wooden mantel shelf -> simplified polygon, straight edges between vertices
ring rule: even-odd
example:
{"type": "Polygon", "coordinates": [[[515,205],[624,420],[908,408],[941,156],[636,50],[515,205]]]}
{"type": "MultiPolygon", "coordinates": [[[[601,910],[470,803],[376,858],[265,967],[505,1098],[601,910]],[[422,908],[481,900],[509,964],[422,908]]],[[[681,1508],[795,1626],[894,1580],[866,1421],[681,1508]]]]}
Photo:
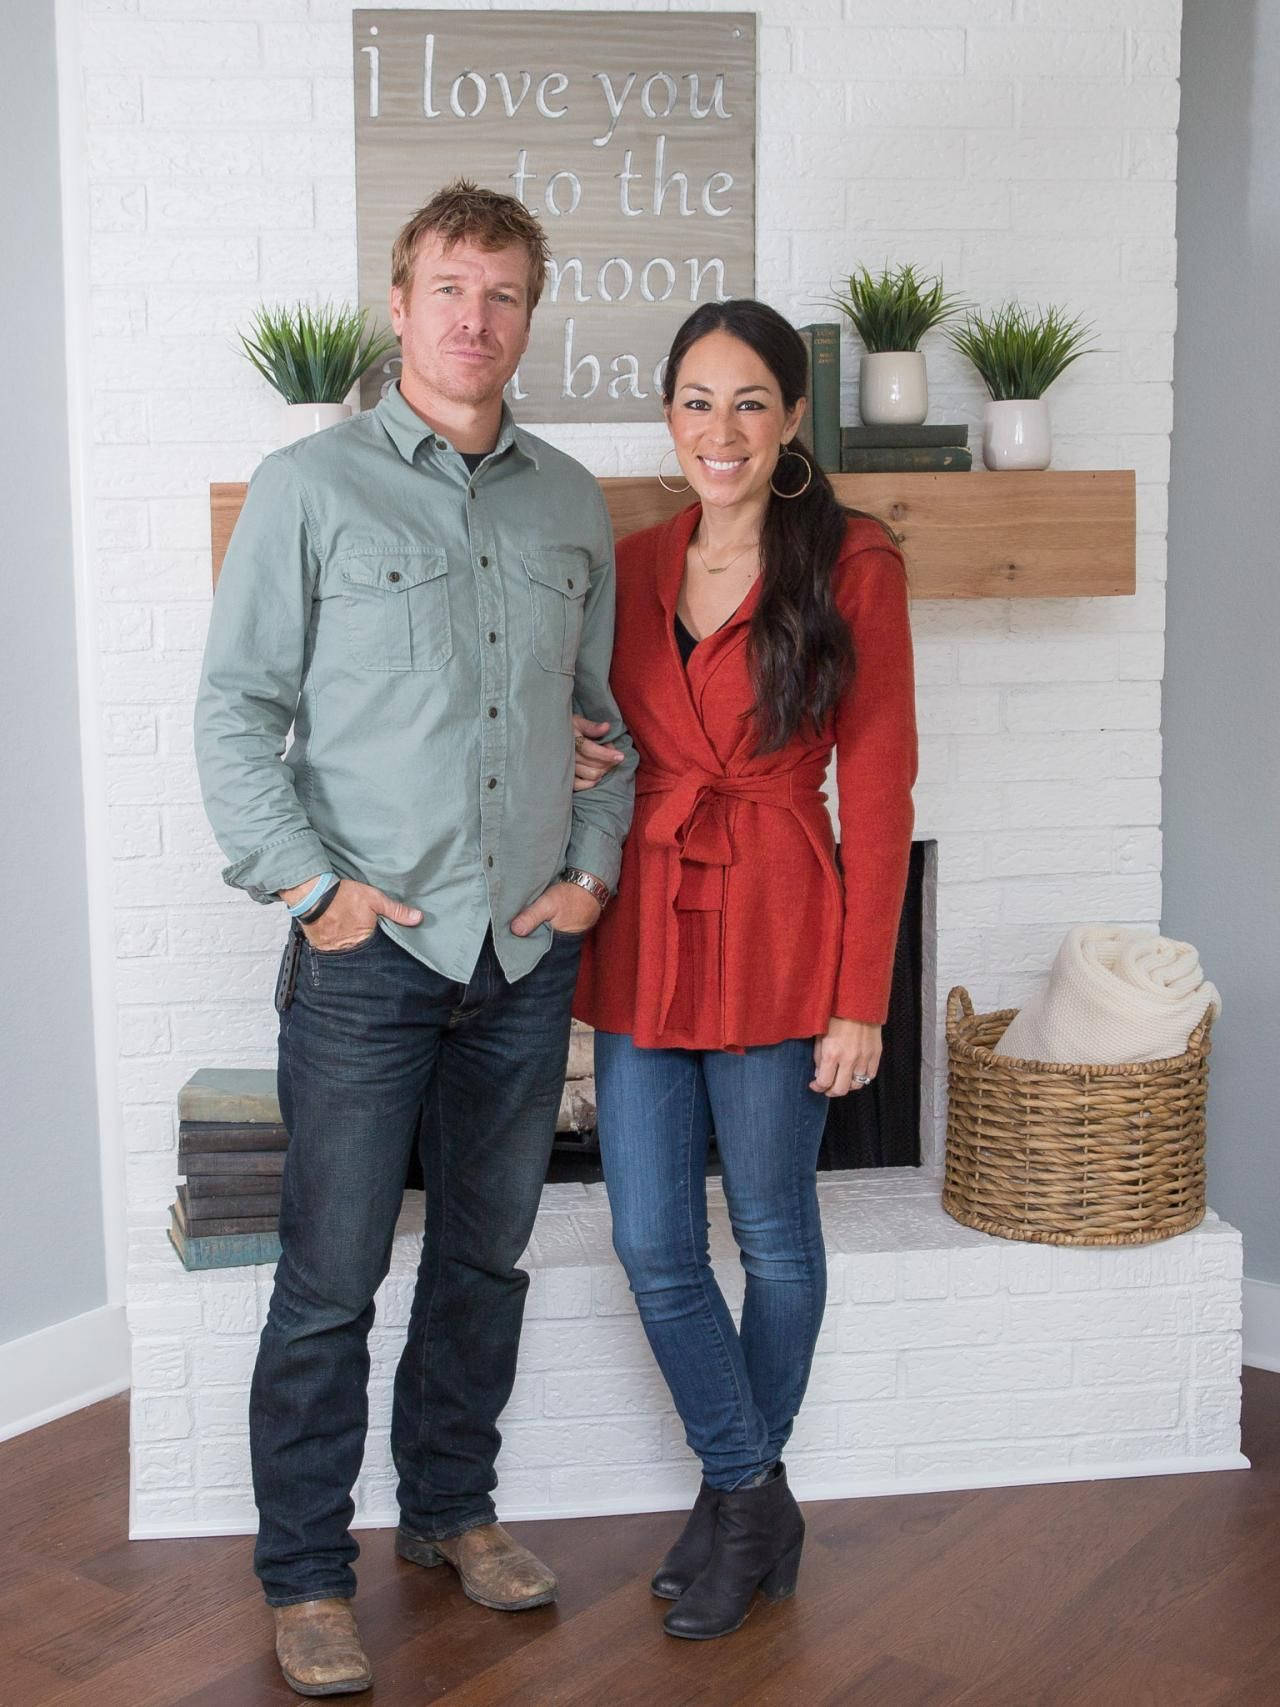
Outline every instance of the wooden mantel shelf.
{"type": "MultiPolygon", "coordinates": [[[[833,483],[843,503],[876,515],[890,527],[905,553],[912,597],[924,599],[1115,596],[1134,593],[1136,585],[1136,495],[1134,470],[867,474],[833,476],[833,483]]],[[[617,538],[665,519],[686,505],[687,496],[668,494],[652,476],[601,480],[617,538]]],[[[247,487],[228,483],[210,486],[214,585],[247,487]]]]}

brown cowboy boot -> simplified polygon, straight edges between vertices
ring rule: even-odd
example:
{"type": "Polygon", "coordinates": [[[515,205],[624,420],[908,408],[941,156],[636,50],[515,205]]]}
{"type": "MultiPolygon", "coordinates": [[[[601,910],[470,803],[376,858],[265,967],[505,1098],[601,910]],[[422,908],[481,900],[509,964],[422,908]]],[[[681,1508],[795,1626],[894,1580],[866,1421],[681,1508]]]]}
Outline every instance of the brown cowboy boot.
{"type": "Polygon", "coordinates": [[[554,1601],[558,1583],[553,1573],[495,1522],[444,1539],[426,1540],[401,1525],[397,1532],[396,1551],[400,1557],[429,1568],[447,1561],[454,1568],[468,1597],[486,1607],[507,1611],[529,1609],[554,1601]]]}
{"type": "Polygon", "coordinates": [[[370,1688],[373,1671],[360,1642],[351,1599],[331,1597],[273,1608],[276,1632],[276,1653],[285,1679],[295,1691],[308,1697],[356,1693],[370,1688]]]}

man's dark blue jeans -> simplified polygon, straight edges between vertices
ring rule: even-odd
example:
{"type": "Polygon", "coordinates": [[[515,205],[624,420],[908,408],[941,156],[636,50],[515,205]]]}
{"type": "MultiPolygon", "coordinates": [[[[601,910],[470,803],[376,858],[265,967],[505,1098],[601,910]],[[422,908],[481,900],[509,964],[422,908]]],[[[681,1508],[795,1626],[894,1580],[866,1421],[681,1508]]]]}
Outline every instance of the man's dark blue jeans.
{"type": "Polygon", "coordinates": [[[563,1084],[580,939],[559,934],[533,972],[509,984],[487,938],[469,983],[450,981],[412,957],[379,928],[365,944],[328,954],[303,944],[292,1003],[281,1013],[278,1082],[283,1119],[289,1132],[280,1227],[282,1250],[251,1389],[250,1422],[254,1490],[260,1519],[254,1564],[272,1606],[355,1593],[352,1488],[361,1465],[367,1428],[368,1334],[374,1318],[373,1295],[387,1273],[412,1143],[420,1128],[425,1188],[425,1237],[408,1335],[395,1383],[391,1436],[402,1522],[421,1537],[444,1538],[493,1521],[498,1418],[512,1388],[528,1276],[515,1266],[530,1237],[547,1168],[563,1084]]]}

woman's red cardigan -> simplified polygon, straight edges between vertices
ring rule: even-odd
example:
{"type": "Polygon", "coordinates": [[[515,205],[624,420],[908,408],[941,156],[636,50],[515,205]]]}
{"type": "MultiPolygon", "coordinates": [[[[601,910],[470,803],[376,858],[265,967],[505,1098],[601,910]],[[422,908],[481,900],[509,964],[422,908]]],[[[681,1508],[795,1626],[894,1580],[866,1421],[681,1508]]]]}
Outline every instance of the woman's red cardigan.
{"type": "Polygon", "coordinates": [[[746,641],[761,582],[757,580],[730,621],[695,647],[686,672],[677,646],[673,622],[689,541],[701,513],[696,503],[665,524],[628,536],[617,547],[617,624],[610,683],[639,754],[636,807],[615,897],[585,942],[573,1012],[599,1030],[630,1034],[638,1046],[731,1050],[822,1034],[833,1016],[874,1023],[885,1020],[914,819],[911,793],[917,766],[913,661],[903,557],[877,523],[852,517],[833,579],[834,598],[851,631],[856,661],[852,681],[820,736],[806,729],[776,753],[755,757],[746,641]],[[843,879],[836,871],[832,825],[822,788],[834,745],[843,879]]]}

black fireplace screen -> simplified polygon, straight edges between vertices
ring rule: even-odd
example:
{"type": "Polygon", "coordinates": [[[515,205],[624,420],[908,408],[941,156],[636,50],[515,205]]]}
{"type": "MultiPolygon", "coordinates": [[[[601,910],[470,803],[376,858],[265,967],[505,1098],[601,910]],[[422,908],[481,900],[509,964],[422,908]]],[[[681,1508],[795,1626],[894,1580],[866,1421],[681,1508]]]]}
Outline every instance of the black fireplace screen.
{"type": "Polygon", "coordinates": [[[908,879],[895,952],[888,1017],[884,1026],[881,1065],[871,1085],[856,1093],[832,1100],[819,1159],[820,1170],[920,1165],[920,1078],[922,1035],[922,938],[924,842],[912,844],[908,879]]]}

